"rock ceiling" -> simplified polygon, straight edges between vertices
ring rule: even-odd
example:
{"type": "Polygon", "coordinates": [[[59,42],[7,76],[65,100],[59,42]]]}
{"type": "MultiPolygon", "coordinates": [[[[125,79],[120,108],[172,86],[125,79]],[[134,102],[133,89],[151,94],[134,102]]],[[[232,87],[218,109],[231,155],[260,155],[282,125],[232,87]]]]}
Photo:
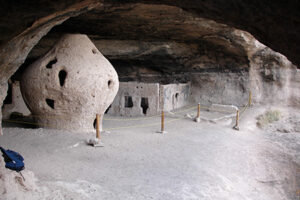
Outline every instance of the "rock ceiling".
{"type": "MultiPolygon", "coordinates": [[[[249,32],[262,43],[276,51],[280,52],[295,64],[299,66],[300,59],[297,55],[299,51],[299,11],[300,5],[299,1],[288,1],[274,2],[254,0],[254,1],[231,0],[225,1],[210,1],[200,0],[196,1],[188,0],[183,1],[175,0],[153,0],[135,1],[125,0],[104,1],[104,6],[100,6],[92,11],[69,20],[59,27],[55,28],[51,33],[72,32],[76,32],[85,33],[95,39],[131,40],[147,42],[164,42],[175,41],[179,43],[204,43],[210,46],[212,42],[218,46],[221,43],[230,47],[229,51],[234,51],[234,55],[243,55],[243,51],[238,45],[232,44],[234,38],[230,37],[231,28],[223,25],[224,24],[249,32]],[[219,23],[217,23],[205,19],[210,19],[219,23]]],[[[38,1],[34,0],[29,2],[5,1],[1,1],[0,42],[3,44],[24,30],[32,25],[34,21],[42,17],[57,11],[65,9],[76,1],[38,1]]]]}

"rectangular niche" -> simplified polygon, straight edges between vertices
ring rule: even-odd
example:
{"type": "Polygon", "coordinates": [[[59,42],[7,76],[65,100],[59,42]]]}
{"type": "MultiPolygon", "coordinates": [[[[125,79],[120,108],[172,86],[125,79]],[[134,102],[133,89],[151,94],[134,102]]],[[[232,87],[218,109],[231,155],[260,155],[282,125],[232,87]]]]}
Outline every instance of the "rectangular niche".
{"type": "Polygon", "coordinates": [[[125,108],[132,108],[133,106],[132,96],[124,96],[125,98],[125,108]]]}

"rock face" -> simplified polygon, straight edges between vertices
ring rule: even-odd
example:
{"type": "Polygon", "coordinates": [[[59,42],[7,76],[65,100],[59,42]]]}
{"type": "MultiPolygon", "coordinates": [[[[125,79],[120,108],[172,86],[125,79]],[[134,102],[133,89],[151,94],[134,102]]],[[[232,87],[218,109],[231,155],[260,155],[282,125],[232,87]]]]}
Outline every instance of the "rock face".
{"type": "Polygon", "coordinates": [[[25,116],[27,116],[31,114],[26,105],[22,97],[22,95],[20,89],[20,84],[17,80],[16,82],[10,84],[11,90],[11,102],[8,104],[4,104],[3,107],[2,111],[3,119],[9,119],[11,113],[16,112],[25,116]]]}
{"type": "MultiPolygon", "coordinates": [[[[103,3],[105,8],[92,11],[83,16],[73,20],[69,21],[68,26],[61,27],[67,32],[77,31],[80,27],[80,33],[84,33],[88,35],[96,35],[107,38],[116,38],[125,39],[134,38],[140,41],[148,39],[169,39],[169,35],[153,26],[146,23],[148,19],[157,21],[157,25],[163,26],[168,33],[176,36],[177,28],[184,23],[184,12],[175,13],[175,17],[169,14],[170,8],[166,8],[166,6],[177,8],[198,17],[209,19],[249,32],[260,41],[274,50],[283,54],[296,65],[300,65],[300,59],[298,55],[300,39],[299,34],[300,29],[299,22],[299,10],[300,2],[295,0],[286,2],[284,1],[275,1],[271,3],[267,0],[256,0],[250,1],[236,0],[218,1],[170,0],[107,0],[103,1],[90,1],[88,5],[93,6],[98,3],[103,3]],[[176,24],[174,26],[169,22],[173,20],[176,24]]],[[[35,20],[59,10],[65,10],[70,4],[83,1],[81,0],[55,1],[47,1],[31,0],[31,1],[19,3],[15,1],[2,1],[0,9],[1,22],[0,44],[4,43],[32,24],[35,20]]],[[[188,38],[189,35],[193,35],[194,30],[190,28],[191,32],[184,32],[181,36],[188,38]]],[[[196,21],[185,24],[189,27],[196,21]]]]}
{"type": "Polygon", "coordinates": [[[28,67],[24,73],[21,82],[21,89],[24,99],[40,126],[61,129],[86,132],[92,130],[96,114],[104,114],[105,111],[112,102],[118,90],[119,85],[117,73],[109,62],[98,50],[86,35],[75,34],[75,35],[68,34],[63,37],[47,54],[28,67]]]}
{"type": "MultiPolygon", "coordinates": [[[[93,0],[85,0],[80,2],[72,2],[69,4],[61,11],[55,9],[50,13],[44,13],[37,18],[31,21],[30,25],[24,26],[21,28],[17,25],[18,23],[8,20],[4,20],[8,26],[15,25],[19,27],[17,32],[13,31],[9,28],[0,28],[2,29],[6,29],[5,34],[0,37],[6,40],[1,41],[0,54],[0,88],[1,92],[0,97],[0,106],[2,106],[5,97],[7,92],[7,81],[17,70],[25,60],[27,56],[33,47],[37,44],[39,40],[51,30],[51,28],[63,22],[73,16],[75,16],[88,11],[102,4],[93,0]],[[5,37],[4,35],[10,35],[9,37],[5,37]]],[[[5,5],[1,6],[1,13],[6,13],[5,16],[9,19],[13,19],[12,15],[13,16],[19,16],[11,10],[19,6],[14,6],[10,4],[5,5]]],[[[21,17],[17,17],[17,21],[23,23],[27,20],[24,20],[24,15],[21,17]]],[[[27,5],[26,12],[31,9],[33,4],[27,5]]],[[[2,125],[0,125],[0,136],[2,133],[2,125]]],[[[0,114],[0,120],[2,120],[2,111],[0,114]]],[[[48,6],[43,5],[44,9],[48,6]]]]}
{"type": "MultiPolygon", "coordinates": [[[[8,84],[6,83],[2,83],[1,85],[0,83],[0,88],[2,91],[0,94],[0,103],[1,101],[0,105],[2,106],[2,104],[7,94],[6,93],[6,92],[8,88],[8,84]]],[[[0,124],[0,137],[3,133],[2,130],[2,126],[0,124]]],[[[0,112],[0,120],[2,120],[2,112],[0,112]]]]}
{"type": "MultiPolygon", "coordinates": [[[[98,13],[90,19],[89,23],[98,28],[103,21],[100,31],[101,35],[91,35],[93,41],[97,47],[112,63],[120,77],[120,81],[128,81],[170,83],[183,83],[191,81],[192,99],[196,102],[207,104],[217,103],[243,106],[247,101],[250,89],[253,94],[253,102],[258,103],[282,103],[290,105],[297,105],[297,94],[300,89],[297,79],[300,70],[284,57],[261,43],[249,33],[206,19],[198,17],[176,7],[139,4],[119,7],[119,9],[112,7],[107,10],[97,9],[98,13]],[[122,35],[113,35],[108,31],[113,29],[119,26],[122,30],[122,35]],[[123,26],[121,19],[129,19],[123,26]],[[163,16],[158,16],[159,12],[163,16]],[[100,21],[96,21],[96,16],[100,21]]],[[[47,36],[34,48],[29,57],[34,59],[42,54],[53,44],[57,37],[57,31],[63,31],[72,28],[77,31],[89,32],[87,25],[84,29],[79,25],[86,21],[90,14],[86,14],[70,21],[54,30],[47,36]]]]}
{"type": "Polygon", "coordinates": [[[0,189],[1,199],[11,200],[16,199],[43,199],[43,194],[41,189],[37,186],[36,181],[37,183],[37,179],[35,176],[32,171],[24,170],[22,172],[23,177],[24,175],[25,181],[23,179],[20,174],[14,171],[5,168],[5,163],[1,155],[0,160],[0,189]]]}

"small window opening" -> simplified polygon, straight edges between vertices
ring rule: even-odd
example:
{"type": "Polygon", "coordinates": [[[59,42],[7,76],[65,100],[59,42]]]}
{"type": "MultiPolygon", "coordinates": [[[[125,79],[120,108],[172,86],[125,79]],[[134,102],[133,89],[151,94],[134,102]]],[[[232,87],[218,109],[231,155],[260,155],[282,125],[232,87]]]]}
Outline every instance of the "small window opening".
{"type": "Polygon", "coordinates": [[[106,109],[105,113],[106,115],[111,107],[111,105],[106,109]]]}
{"type": "Polygon", "coordinates": [[[130,96],[125,96],[125,107],[130,108],[134,107],[133,106],[133,104],[132,97],[130,96]]]}
{"type": "Polygon", "coordinates": [[[12,104],[12,97],[13,99],[12,94],[12,84],[8,84],[8,88],[7,95],[3,103],[3,105],[6,104],[12,104]]]}
{"type": "Polygon", "coordinates": [[[51,99],[46,99],[46,101],[47,105],[53,109],[54,109],[54,105],[55,101],[51,99]]]}
{"type": "Polygon", "coordinates": [[[175,96],[176,100],[178,100],[179,94],[180,93],[176,93],[175,96]]]}
{"type": "Polygon", "coordinates": [[[93,123],[93,126],[95,130],[96,128],[97,118],[96,117],[93,123]]]}
{"type": "Polygon", "coordinates": [[[148,98],[144,97],[142,97],[141,100],[141,106],[143,110],[143,114],[146,115],[147,113],[147,111],[149,107],[148,98]]]}
{"type": "Polygon", "coordinates": [[[57,62],[57,58],[56,58],[52,60],[46,65],[46,68],[51,69],[52,68],[52,64],[53,65],[57,62]]]}
{"type": "Polygon", "coordinates": [[[58,75],[59,77],[60,86],[63,86],[64,85],[67,74],[68,73],[64,70],[61,70],[58,75]]]}
{"type": "Polygon", "coordinates": [[[112,88],[113,84],[113,82],[114,81],[110,80],[108,82],[108,88],[112,88]]]}

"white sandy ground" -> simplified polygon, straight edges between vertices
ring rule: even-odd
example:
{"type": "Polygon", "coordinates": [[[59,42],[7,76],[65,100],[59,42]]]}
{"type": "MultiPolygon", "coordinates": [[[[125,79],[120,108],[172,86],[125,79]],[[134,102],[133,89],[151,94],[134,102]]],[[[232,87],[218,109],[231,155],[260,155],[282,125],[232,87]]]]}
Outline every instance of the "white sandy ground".
{"type": "MultiPolygon", "coordinates": [[[[231,125],[224,123],[216,124],[204,121],[196,123],[186,117],[165,125],[168,132],[163,135],[155,132],[160,129],[160,125],[148,127],[137,127],[116,129],[102,135],[102,140],[104,147],[92,147],[85,144],[86,139],[94,137],[95,134],[77,134],[61,131],[42,129],[4,128],[4,136],[0,136],[0,145],[21,153],[25,159],[26,168],[23,172],[26,180],[22,181],[17,173],[4,169],[2,160],[0,166],[0,199],[47,199],[51,200],[74,199],[142,200],[150,199],[165,200],[194,200],[198,199],[211,200],[300,200],[300,111],[293,108],[279,108],[284,116],[280,121],[275,123],[263,130],[257,128],[255,118],[269,108],[256,107],[248,110],[241,116],[240,131],[233,130],[231,125]]],[[[156,123],[161,120],[157,117],[142,120],[124,121],[104,121],[104,129],[156,123]]],[[[173,117],[167,117],[166,121],[175,119],[173,117]]],[[[107,116],[106,118],[118,119],[120,118],[107,116]]],[[[210,115],[202,111],[202,115],[210,115]]]]}

